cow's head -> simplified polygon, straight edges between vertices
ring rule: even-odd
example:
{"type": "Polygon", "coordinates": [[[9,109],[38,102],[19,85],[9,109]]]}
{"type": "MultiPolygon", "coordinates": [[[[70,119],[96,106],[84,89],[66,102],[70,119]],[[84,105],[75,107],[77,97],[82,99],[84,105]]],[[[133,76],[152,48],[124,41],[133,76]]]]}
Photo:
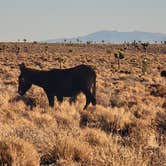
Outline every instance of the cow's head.
{"type": "Polygon", "coordinates": [[[22,97],[26,92],[29,88],[30,88],[32,84],[31,81],[28,76],[26,67],[24,63],[23,63],[19,65],[20,70],[20,74],[18,80],[19,85],[18,88],[18,92],[22,97]]]}

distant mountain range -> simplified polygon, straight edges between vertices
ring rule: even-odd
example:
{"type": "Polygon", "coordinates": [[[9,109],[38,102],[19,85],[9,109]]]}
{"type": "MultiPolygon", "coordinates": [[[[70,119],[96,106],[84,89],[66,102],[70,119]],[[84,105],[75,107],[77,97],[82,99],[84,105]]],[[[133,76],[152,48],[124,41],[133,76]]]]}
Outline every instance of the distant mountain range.
{"type": "Polygon", "coordinates": [[[153,43],[157,41],[157,42],[166,41],[166,34],[159,33],[143,32],[139,31],[127,32],[109,31],[100,31],[93,33],[83,36],[75,37],[71,38],[67,38],[53,39],[47,40],[45,41],[49,43],[66,42],[85,42],[90,41],[99,43],[103,42],[108,43],[121,43],[125,41],[128,42],[133,42],[134,40],[138,41],[147,42],[151,42],[153,43]]]}

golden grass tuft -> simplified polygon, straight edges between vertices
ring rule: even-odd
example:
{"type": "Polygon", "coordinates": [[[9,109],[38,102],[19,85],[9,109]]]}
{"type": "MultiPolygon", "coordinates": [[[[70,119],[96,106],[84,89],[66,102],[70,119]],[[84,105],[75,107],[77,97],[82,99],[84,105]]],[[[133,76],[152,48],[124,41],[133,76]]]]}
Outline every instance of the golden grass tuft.
{"type": "Polygon", "coordinates": [[[39,166],[39,156],[33,145],[29,143],[24,141],[24,140],[16,138],[8,138],[10,139],[2,140],[0,142],[0,164],[4,165],[13,166],[23,165],[26,166],[39,166]]]}
{"type": "Polygon", "coordinates": [[[81,163],[81,165],[90,165],[92,160],[93,152],[92,148],[85,142],[82,141],[70,136],[65,136],[67,137],[60,137],[57,139],[52,151],[52,156],[56,156],[54,157],[65,160],[69,160],[74,162],[81,163]]]}
{"type": "Polygon", "coordinates": [[[90,144],[90,145],[97,146],[102,146],[100,147],[104,146],[108,146],[106,145],[109,144],[108,139],[109,141],[107,134],[104,132],[98,129],[89,128],[85,128],[83,131],[83,136],[84,140],[90,144]]]}
{"type": "Polygon", "coordinates": [[[98,128],[106,132],[114,134],[115,133],[119,133],[123,135],[126,135],[128,132],[128,130],[132,124],[132,115],[131,113],[126,111],[122,108],[106,108],[102,106],[96,106],[96,107],[91,109],[90,106],[87,112],[82,112],[81,117],[80,126],[87,126],[91,128],[98,128]]]}

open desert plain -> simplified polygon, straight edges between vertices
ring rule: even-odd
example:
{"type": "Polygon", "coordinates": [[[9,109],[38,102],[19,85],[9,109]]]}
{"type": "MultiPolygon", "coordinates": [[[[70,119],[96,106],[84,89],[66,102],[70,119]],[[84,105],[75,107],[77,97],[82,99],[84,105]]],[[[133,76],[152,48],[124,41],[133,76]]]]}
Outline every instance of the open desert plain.
{"type": "Polygon", "coordinates": [[[166,44],[148,44],[146,52],[142,44],[115,44],[71,43],[51,44],[34,42],[30,43],[26,42],[8,43],[0,43],[0,166],[94,166],[162,166],[166,165],[166,78],[160,76],[161,71],[166,69],[166,44]],[[96,89],[96,107],[90,104],[86,110],[83,110],[86,101],[83,93],[79,94],[75,103],[70,104],[69,98],[64,98],[63,102],[59,103],[55,95],[55,103],[54,108],[50,107],[45,93],[42,88],[33,85],[23,97],[18,94],[18,78],[20,74],[19,64],[24,63],[26,67],[41,70],[49,70],[55,68],[60,68],[64,69],[76,66],[82,64],[91,65],[97,74],[96,89]],[[123,59],[119,59],[120,67],[118,65],[118,59],[116,55],[120,52],[123,56],[123,59]]]}

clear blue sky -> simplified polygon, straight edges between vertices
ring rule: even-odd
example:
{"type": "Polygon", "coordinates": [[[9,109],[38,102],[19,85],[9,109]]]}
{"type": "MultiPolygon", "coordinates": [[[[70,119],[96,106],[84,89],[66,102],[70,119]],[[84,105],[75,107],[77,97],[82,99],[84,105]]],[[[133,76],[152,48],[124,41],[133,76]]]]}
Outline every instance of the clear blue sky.
{"type": "Polygon", "coordinates": [[[166,22],[165,18],[166,14],[166,0],[0,0],[0,41],[17,41],[17,39],[21,39],[25,38],[29,40],[39,40],[66,37],[74,37],[82,35],[101,30],[135,31],[134,30],[154,32],[166,33],[166,22]]]}

